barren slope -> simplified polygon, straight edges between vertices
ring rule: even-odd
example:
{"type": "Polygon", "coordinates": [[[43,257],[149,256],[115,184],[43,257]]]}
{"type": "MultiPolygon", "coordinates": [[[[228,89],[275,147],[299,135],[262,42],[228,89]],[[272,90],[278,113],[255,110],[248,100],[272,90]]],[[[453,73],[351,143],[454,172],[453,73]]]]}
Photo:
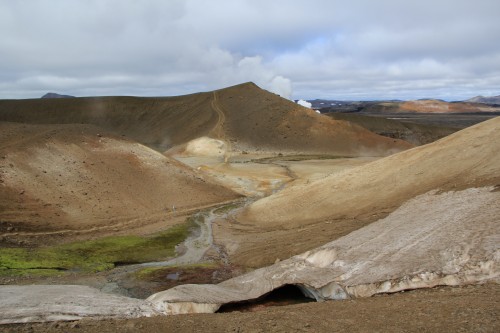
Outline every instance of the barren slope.
{"type": "Polygon", "coordinates": [[[300,152],[317,153],[326,153],[351,156],[368,155],[384,155],[409,148],[409,144],[403,141],[386,138],[375,134],[361,127],[345,121],[338,121],[319,115],[311,109],[306,108],[261,89],[252,83],[250,83],[216,91],[218,105],[225,115],[225,120],[223,124],[225,135],[230,141],[234,149],[247,150],[279,151],[294,153],[300,152]]]}
{"type": "Polygon", "coordinates": [[[160,98],[121,97],[102,97],[47,99],[0,100],[0,121],[5,121],[36,124],[90,124],[95,125],[119,135],[124,135],[156,150],[163,151],[175,145],[180,144],[206,134],[216,125],[217,116],[210,107],[211,94],[202,93],[178,97],[160,98]]]}
{"type": "Polygon", "coordinates": [[[284,151],[298,153],[314,152],[347,155],[384,155],[411,147],[405,142],[382,137],[356,125],[319,116],[312,111],[259,88],[251,82],[216,91],[176,97],[159,98],[109,97],[54,99],[0,100],[0,121],[31,123],[60,124],[76,123],[93,124],[120,135],[124,135],[161,152],[176,146],[183,144],[202,136],[208,136],[226,141],[232,149],[284,151]]]}
{"type": "Polygon", "coordinates": [[[235,219],[235,223],[229,227],[221,224],[219,241],[226,244],[238,262],[254,266],[272,262],[277,258],[283,258],[317,246],[344,235],[384,216],[411,198],[435,189],[455,190],[488,185],[498,186],[500,181],[500,119],[498,117],[461,131],[428,145],[416,148],[355,168],[350,169],[309,183],[289,187],[278,193],[255,202],[235,219]],[[247,238],[248,232],[253,235],[247,238]]]}
{"type": "Polygon", "coordinates": [[[137,143],[104,133],[98,128],[88,125],[25,125],[13,123],[0,123],[0,237],[5,242],[13,242],[24,234],[54,231],[56,235],[63,230],[82,230],[93,231],[101,235],[107,232],[126,232],[147,224],[171,221],[173,205],[179,215],[187,210],[235,198],[236,194],[224,188],[206,181],[181,164],[137,143]]]}
{"type": "Polygon", "coordinates": [[[244,216],[247,220],[264,221],[266,225],[279,225],[283,227],[289,227],[294,225],[293,221],[305,222],[326,219],[333,215],[354,210],[360,212],[366,209],[381,206],[390,207],[410,198],[433,189],[445,187],[453,189],[473,187],[477,184],[498,185],[500,178],[500,117],[461,131],[428,145],[416,148],[355,168],[328,177],[303,186],[295,186],[258,201],[249,208],[244,216]]]}

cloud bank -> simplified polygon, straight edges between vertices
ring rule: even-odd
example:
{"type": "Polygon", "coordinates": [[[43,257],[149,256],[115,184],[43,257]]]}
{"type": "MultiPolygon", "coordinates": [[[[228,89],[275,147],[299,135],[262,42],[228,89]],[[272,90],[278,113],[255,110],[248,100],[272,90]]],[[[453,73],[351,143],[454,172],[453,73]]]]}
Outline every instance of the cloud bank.
{"type": "Polygon", "coordinates": [[[117,0],[46,0],[18,1],[0,0],[0,98],[34,98],[51,91],[79,96],[110,95],[165,96],[215,89],[248,81],[288,98],[303,99],[321,98],[344,99],[424,98],[463,99],[478,95],[500,95],[500,26],[497,15],[500,10],[500,2],[493,0],[450,0],[409,2],[392,0],[309,1],[219,0],[210,1],[196,0],[147,1],[117,0]]]}

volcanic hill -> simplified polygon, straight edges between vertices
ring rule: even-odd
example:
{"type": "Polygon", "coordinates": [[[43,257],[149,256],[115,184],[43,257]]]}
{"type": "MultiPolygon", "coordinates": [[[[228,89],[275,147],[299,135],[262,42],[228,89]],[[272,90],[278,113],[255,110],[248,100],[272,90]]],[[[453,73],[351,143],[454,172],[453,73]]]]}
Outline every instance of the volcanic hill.
{"type": "Polygon", "coordinates": [[[226,149],[237,151],[265,151],[291,153],[313,153],[349,156],[368,155],[385,155],[412,147],[406,142],[379,136],[363,128],[344,121],[339,121],[323,117],[310,110],[262,89],[250,82],[215,91],[175,97],[140,98],[136,97],[103,97],[13,100],[0,100],[0,121],[17,122],[31,124],[91,124],[119,135],[123,135],[158,151],[162,152],[201,137],[209,137],[226,142],[226,149]]]}

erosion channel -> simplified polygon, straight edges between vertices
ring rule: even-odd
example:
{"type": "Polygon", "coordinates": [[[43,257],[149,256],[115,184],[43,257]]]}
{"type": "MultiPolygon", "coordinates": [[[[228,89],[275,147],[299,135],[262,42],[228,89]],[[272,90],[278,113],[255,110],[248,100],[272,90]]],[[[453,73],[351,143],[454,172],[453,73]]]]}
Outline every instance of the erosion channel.
{"type": "Polygon", "coordinates": [[[252,199],[244,199],[227,204],[204,210],[194,214],[187,219],[190,226],[190,234],[185,241],[175,247],[177,256],[164,261],[155,261],[137,264],[119,266],[106,273],[106,282],[100,287],[101,291],[133,297],[144,298],[157,291],[163,290],[172,286],[185,283],[216,283],[233,276],[235,268],[231,266],[223,247],[214,243],[212,228],[212,223],[219,219],[224,220],[229,216],[253,201],[252,199]]]}

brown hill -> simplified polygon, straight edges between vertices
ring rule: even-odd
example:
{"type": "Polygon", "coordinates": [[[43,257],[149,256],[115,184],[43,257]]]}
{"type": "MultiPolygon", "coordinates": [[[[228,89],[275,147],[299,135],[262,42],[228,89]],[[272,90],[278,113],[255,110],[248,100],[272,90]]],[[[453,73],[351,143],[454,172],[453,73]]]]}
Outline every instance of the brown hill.
{"type": "Polygon", "coordinates": [[[261,89],[251,82],[216,91],[176,97],[154,98],[122,97],[108,97],[57,99],[0,100],[0,121],[42,124],[62,124],[79,123],[95,125],[119,135],[123,135],[159,151],[164,151],[203,136],[207,136],[226,141],[231,150],[261,150],[300,153],[321,153],[347,155],[358,155],[362,154],[375,155],[386,154],[410,148],[408,143],[379,136],[353,124],[323,117],[308,109],[261,89]]]}
{"type": "Polygon", "coordinates": [[[29,240],[32,233],[34,243],[47,242],[47,233],[59,239],[63,236],[75,236],[79,232],[102,235],[107,233],[126,232],[152,224],[176,223],[175,218],[196,208],[236,198],[236,193],[202,179],[180,163],[142,145],[104,132],[100,129],[90,125],[31,125],[0,122],[0,240],[11,243],[20,239],[29,240]],[[176,214],[172,212],[175,205],[176,214]]]}
{"type": "Polygon", "coordinates": [[[325,153],[346,155],[350,156],[354,155],[373,154],[377,155],[390,153],[411,147],[406,142],[399,140],[393,140],[379,136],[359,126],[343,121],[338,121],[319,115],[312,110],[304,107],[263,90],[251,83],[220,90],[215,93],[216,101],[226,116],[222,125],[227,138],[232,142],[232,146],[242,150],[261,150],[289,152],[325,153]]]}
{"type": "Polygon", "coordinates": [[[285,258],[328,242],[385,216],[406,201],[418,195],[434,190],[453,190],[490,185],[498,188],[500,181],[500,116],[453,134],[433,143],[403,152],[305,184],[297,184],[256,202],[239,215],[232,226],[223,225],[219,226],[221,234],[219,241],[226,243],[231,250],[236,261],[251,266],[259,266],[273,262],[277,258],[285,258]]]}
{"type": "Polygon", "coordinates": [[[16,122],[30,124],[92,124],[118,135],[122,135],[132,139],[156,150],[163,151],[173,146],[207,134],[217,121],[217,115],[210,106],[212,94],[195,94],[181,97],[159,98],[117,97],[100,97],[52,99],[0,100],[0,121],[16,122]]]}

